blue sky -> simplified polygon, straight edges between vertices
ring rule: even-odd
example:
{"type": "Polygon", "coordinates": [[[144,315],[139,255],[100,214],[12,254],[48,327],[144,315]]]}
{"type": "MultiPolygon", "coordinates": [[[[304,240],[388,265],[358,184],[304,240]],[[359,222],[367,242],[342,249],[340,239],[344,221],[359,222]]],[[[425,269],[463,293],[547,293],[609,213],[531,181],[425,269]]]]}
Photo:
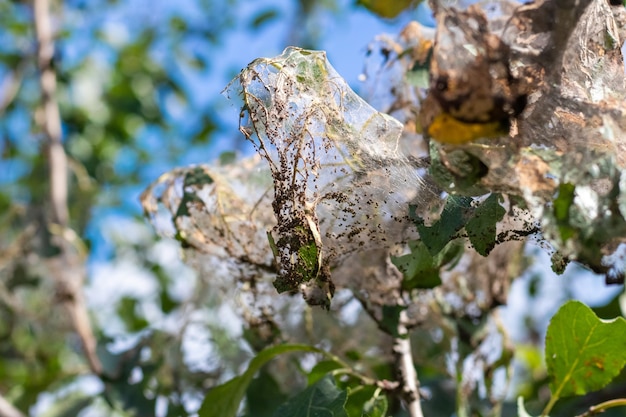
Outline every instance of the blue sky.
{"type": "MultiPolygon", "coordinates": [[[[296,2],[292,0],[268,1],[238,1],[234,25],[224,30],[220,44],[209,46],[191,37],[181,45],[186,51],[202,57],[208,62],[208,68],[203,72],[177,65],[166,44],[154,53],[187,93],[190,103],[180,104],[168,97],[162,99],[171,122],[177,126],[177,136],[164,138],[158,130],[144,128],[135,140],[150,150],[152,161],[139,167],[135,155],[130,152],[122,152],[115,164],[116,171],[121,175],[138,170],[145,183],[109,190],[109,196],[119,192],[123,207],[105,206],[95,210],[90,231],[93,242],[92,261],[106,258],[112,254],[113,247],[102,238],[102,231],[112,222],[117,222],[130,212],[141,213],[138,197],[146,186],[164,172],[179,166],[213,162],[222,152],[236,150],[246,155],[253,151],[238,131],[239,111],[236,103],[229,102],[221,93],[230,80],[249,63],[258,57],[278,56],[289,43],[296,2]],[[197,128],[198,120],[188,117],[189,113],[204,111],[216,116],[219,126],[208,144],[191,148],[184,145],[192,131],[197,128]],[[250,28],[250,23],[257,14],[269,8],[276,9],[277,18],[254,30],[250,28]],[[173,158],[163,145],[168,142],[175,143],[188,150],[173,158]]],[[[339,13],[323,10],[318,17],[322,30],[319,38],[320,48],[327,51],[330,62],[358,93],[359,85],[358,77],[362,70],[367,46],[379,33],[397,34],[406,23],[417,16],[426,24],[431,14],[423,8],[406,13],[393,20],[383,20],[362,8],[352,6],[352,0],[338,0],[339,13]]],[[[86,54],[93,54],[106,63],[108,52],[105,47],[95,51],[88,40],[93,26],[103,27],[110,41],[124,42],[133,36],[133,21],[156,25],[165,24],[172,13],[178,15],[191,26],[206,24],[198,19],[199,14],[194,0],[184,0],[179,2],[134,0],[121,3],[105,16],[71,15],[70,25],[78,30],[71,42],[65,43],[64,49],[68,64],[86,54]]]]}

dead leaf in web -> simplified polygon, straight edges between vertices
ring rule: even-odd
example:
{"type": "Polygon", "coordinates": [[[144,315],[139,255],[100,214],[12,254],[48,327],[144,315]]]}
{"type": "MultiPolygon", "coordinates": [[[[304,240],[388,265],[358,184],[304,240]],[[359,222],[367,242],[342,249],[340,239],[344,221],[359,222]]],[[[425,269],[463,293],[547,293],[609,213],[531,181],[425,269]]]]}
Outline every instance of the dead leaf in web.
{"type": "Polygon", "coordinates": [[[242,131],[269,165],[274,185],[273,209],[278,224],[272,229],[272,243],[278,267],[278,276],[274,284],[279,291],[303,290],[309,304],[328,305],[333,292],[333,285],[330,280],[330,268],[348,254],[377,247],[388,247],[403,240],[408,228],[408,202],[415,198],[421,183],[416,164],[400,151],[401,122],[375,110],[353,92],[327,61],[325,53],[289,47],[279,57],[256,59],[227,88],[230,96],[240,95],[243,100],[243,113],[246,117],[241,126],[242,131]]]}
{"type": "Polygon", "coordinates": [[[525,85],[513,75],[510,65],[511,52],[509,46],[498,36],[488,30],[488,21],[483,11],[477,6],[471,6],[465,11],[450,9],[437,15],[438,28],[431,61],[429,94],[421,110],[422,125],[427,126],[431,137],[443,143],[459,144],[472,141],[481,137],[504,136],[508,135],[509,119],[519,115],[526,105],[527,94],[525,85]],[[441,115],[446,120],[443,124],[441,115]],[[457,128],[460,123],[464,128],[457,128]]]}

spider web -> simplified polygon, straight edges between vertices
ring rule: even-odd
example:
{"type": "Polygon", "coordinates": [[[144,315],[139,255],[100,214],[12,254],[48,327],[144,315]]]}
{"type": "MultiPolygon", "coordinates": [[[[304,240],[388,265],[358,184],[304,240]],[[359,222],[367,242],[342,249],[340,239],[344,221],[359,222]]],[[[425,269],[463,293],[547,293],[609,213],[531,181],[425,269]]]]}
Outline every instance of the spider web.
{"type": "Polygon", "coordinates": [[[307,287],[315,290],[304,293],[310,304],[327,304],[332,295],[333,285],[330,280],[330,269],[343,257],[355,251],[362,251],[377,247],[390,247],[407,239],[409,233],[408,204],[414,202],[423,183],[419,175],[419,162],[401,151],[402,124],[393,118],[374,109],[352,91],[329,63],[324,52],[289,47],[277,58],[262,58],[254,61],[226,88],[229,96],[240,95],[243,100],[241,130],[268,164],[274,183],[273,209],[277,222],[269,236],[279,270],[275,285],[279,292],[307,287]]]}

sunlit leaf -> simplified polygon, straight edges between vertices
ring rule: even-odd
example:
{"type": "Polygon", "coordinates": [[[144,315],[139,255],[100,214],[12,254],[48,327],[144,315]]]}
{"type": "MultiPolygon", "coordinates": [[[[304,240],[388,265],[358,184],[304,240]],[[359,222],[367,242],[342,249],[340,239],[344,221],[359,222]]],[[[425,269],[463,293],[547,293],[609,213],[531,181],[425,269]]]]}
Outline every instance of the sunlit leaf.
{"type": "Polygon", "coordinates": [[[429,72],[427,67],[420,67],[414,69],[406,74],[406,79],[409,84],[418,87],[423,88],[427,88],[429,84],[429,72]]]}
{"type": "Polygon", "coordinates": [[[560,308],[551,321],[547,330],[545,354],[548,371],[551,381],[550,386],[553,396],[558,398],[575,395],[583,395],[601,389],[620,373],[626,363],[626,320],[620,317],[610,321],[600,320],[589,307],[578,301],[570,301],[560,308]]]}
{"type": "Polygon", "coordinates": [[[509,130],[509,126],[506,121],[500,121],[480,123],[470,123],[459,120],[446,113],[439,113],[434,119],[427,129],[429,136],[442,143],[457,145],[471,142],[483,138],[494,138],[508,135],[509,130]]]}

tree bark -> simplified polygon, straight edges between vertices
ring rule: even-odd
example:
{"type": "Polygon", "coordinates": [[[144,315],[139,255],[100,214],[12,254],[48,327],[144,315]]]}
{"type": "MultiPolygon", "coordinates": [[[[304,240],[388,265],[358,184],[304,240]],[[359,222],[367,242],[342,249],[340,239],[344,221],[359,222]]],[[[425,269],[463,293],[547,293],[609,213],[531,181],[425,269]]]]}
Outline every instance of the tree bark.
{"type": "Polygon", "coordinates": [[[44,134],[49,170],[51,214],[48,228],[55,238],[60,253],[49,262],[49,271],[55,282],[57,299],[63,304],[67,311],[74,329],[79,336],[91,371],[101,375],[102,367],[96,353],[96,341],[88,317],[87,309],[82,290],[82,286],[85,279],[84,264],[70,239],[76,235],[69,230],[68,189],[68,167],[67,156],[63,146],[60,114],[58,104],[55,99],[56,89],[56,74],[53,67],[54,49],[54,42],[49,0],[34,0],[33,6],[35,31],[37,40],[37,59],[40,76],[40,86],[42,95],[40,124],[44,134]]]}
{"type": "Polygon", "coordinates": [[[394,338],[393,345],[393,353],[395,360],[395,366],[398,374],[399,386],[398,390],[401,390],[401,396],[406,406],[410,417],[423,417],[420,401],[419,382],[412,355],[411,342],[408,330],[406,324],[408,319],[406,310],[401,311],[397,330],[398,336],[394,338]]]}

